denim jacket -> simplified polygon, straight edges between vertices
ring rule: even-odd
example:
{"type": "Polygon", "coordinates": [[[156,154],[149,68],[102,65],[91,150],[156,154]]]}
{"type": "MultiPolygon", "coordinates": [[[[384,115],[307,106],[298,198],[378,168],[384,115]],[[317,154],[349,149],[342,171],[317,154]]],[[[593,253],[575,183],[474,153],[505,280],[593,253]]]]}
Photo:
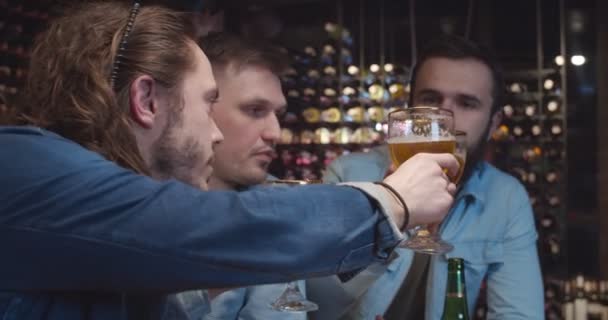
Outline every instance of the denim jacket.
{"type": "MultiPolygon", "coordinates": [[[[439,320],[442,314],[447,276],[447,257],[462,257],[465,261],[465,274],[469,313],[472,314],[482,280],[487,277],[487,301],[489,309],[488,319],[544,319],[543,289],[536,244],[537,236],[533,214],[526,191],[517,180],[486,163],[481,163],[458,193],[453,207],[440,228],[441,237],[455,246],[454,250],[446,255],[432,256],[426,287],[426,320],[439,320]]],[[[374,315],[382,315],[388,308],[406,276],[413,259],[413,251],[399,248],[397,257],[388,264],[377,264],[368,268],[349,283],[342,284],[333,277],[307,280],[308,297],[320,304],[320,310],[311,318],[324,320],[347,319],[374,319],[374,315]]],[[[366,153],[352,154],[338,159],[329,166],[325,178],[329,181],[373,181],[383,177],[389,166],[389,158],[387,148],[383,146],[366,153]]]]}
{"type": "Polygon", "coordinates": [[[0,299],[0,319],[38,319],[68,320],[127,319],[185,319],[168,308],[166,294],[195,289],[273,283],[350,271],[387,258],[401,236],[395,225],[383,212],[382,200],[355,188],[324,185],[277,189],[264,188],[243,192],[204,192],[177,181],[160,182],[124,169],[75,143],[48,131],[32,127],[0,127],[0,299]]]}

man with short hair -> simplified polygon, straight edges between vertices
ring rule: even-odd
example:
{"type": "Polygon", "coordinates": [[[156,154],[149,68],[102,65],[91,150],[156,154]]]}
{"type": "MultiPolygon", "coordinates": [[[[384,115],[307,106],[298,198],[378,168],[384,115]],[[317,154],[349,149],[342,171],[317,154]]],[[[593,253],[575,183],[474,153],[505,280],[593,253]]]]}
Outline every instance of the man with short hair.
{"type": "MultiPolygon", "coordinates": [[[[543,289],[536,244],[537,235],[532,211],[526,191],[517,180],[485,162],[483,157],[489,138],[500,122],[504,85],[500,68],[490,53],[482,47],[459,37],[446,37],[429,43],[422,53],[412,73],[410,104],[440,107],[454,112],[455,129],[467,132],[467,156],[464,175],[454,205],[440,228],[441,238],[454,245],[454,250],[444,255],[431,256],[400,248],[395,251],[400,255],[388,264],[371,266],[349,283],[341,284],[331,277],[307,281],[309,296],[321,305],[315,319],[371,319],[382,314],[386,320],[399,319],[440,319],[443,309],[447,272],[447,257],[462,257],[465,261],[466,283],[469,313],[472,314],[482,281],[487,280],[488,319],[543,319],[543,289]]],[[[365,154],[360,153],[347,155],[336,160],[327,169],[325,180],[332,182],[361,180],[371,181],[382,178],[391,167],[387,146],[381,146],[365,154]]]]}
{"type": "Polygon", "coordinates": [[[275,156],[275,146],[280,138],[280,126],[278,117],[287,109],[287,102],[283,93],[280,78],[289,66],[288,58],[279,48],[262,42],[224,33],[208,35],[199,42],[211,63],[216,81],[222,97],[216,104],[211,115],[224,135],[224,142],[218,145],[215,151],[214,173],[210,180],[210,188],[218,190],[237,190],[259,184],[266,180],[268,167],[275,156]]]}
{"type": "MultiPolygon", "coordinates": [[[[278,48],[267,43],[225,33],[214,33],[201,39],[200,44],[210,61],[218,88],[222,94],[221,99],[215,104],[212,116],[223,134],[225,140],[215,148],[214,170],[210,180],[210,189],[215,190],[243,190],[264,182],[268,177],[267,169],[275,154],[275,146],[280,137],[280,127],[278,117],[285,111],[287,103],[282,91],[280,77],[289,67],[287,56],[278,48]]],[[[282,319],[306,319],[306,313],[286,313],[273,310],[270,306],[285,290],[287,284],[268,284],[234,289],[222,293],[211,301],[211,312],[204,319],[282,319]]],[[[301,280],[301,289],[305,285],[301,280]]]]}

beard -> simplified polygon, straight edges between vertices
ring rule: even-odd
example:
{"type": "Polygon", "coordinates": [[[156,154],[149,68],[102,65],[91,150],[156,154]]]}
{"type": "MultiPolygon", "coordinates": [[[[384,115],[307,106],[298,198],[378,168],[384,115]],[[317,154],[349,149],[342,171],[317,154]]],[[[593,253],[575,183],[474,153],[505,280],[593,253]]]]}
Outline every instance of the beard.
{"type": "Polygon", "coordinates": [[[484,161],[486,148],[489,142],[486,138],[488,136],[491,125],[489,122],[487,126],[483,133],[479,139],[473,147],[467,150],[467,154],[465,164],[462,180],[462,186],[466,183],[472,175],[476,167],[483,161],[484,161]]]}
{"type": "Polygon", "coordinates": [[[151,161],[150,166],[155,178],[164,180],[173,178],[197,188],[206,188],[206,183],[201,180],[201,176],[196,173],[195,168],[203,159],[200,153],[201,147],[195,138],[191,137],[184,138],[183,134],[178,129],[182,127],[183,123],[182,113],[179,109],[169,115],[167,123],[160,136],[154,143],[151,148],[151,161]]]}

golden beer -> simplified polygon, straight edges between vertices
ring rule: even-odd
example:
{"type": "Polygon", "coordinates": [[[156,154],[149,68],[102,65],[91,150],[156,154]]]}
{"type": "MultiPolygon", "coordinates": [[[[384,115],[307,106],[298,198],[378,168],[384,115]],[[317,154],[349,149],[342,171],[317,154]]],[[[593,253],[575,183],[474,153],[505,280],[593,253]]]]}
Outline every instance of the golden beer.
{"type": "Polygon", "coordinates": [[[464,159],[456,154],[456,140],[445,139],[434,141],[421,141],[418,139],[394,138],[388,140],[389,149],[392,162],[395,166],[399,166],[418,153],[449,153],[455,155],[460,165],[459,170],[456,177],[451,177],[453,182],[457,184],[462,176],[464,169],[464,159]]]}

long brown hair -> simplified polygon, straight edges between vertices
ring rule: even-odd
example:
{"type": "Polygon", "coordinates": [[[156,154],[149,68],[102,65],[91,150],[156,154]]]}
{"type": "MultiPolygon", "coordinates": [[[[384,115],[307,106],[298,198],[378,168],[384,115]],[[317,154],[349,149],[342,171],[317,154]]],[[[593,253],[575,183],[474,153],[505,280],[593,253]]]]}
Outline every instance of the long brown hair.
{"type": "Polygon", "coordinates": [[[150,173],[138,149],[129,118],[129,86],[137,76],[144,74],[150,75],[160,84],[169,89],[175,94],[179,94],[184,73],[195,65],[195,59],[189,43],[194,40],[190,25],[182,14],[157,6],[143,6],[136,17],[126,45],[113,89],[110,84],[110,76],[114,59],[130,14],[130,6],[114,2],[90,2],[69,9],[65,15],[52,22],[48,29],[37,38],[33,49],[28,77],[22,98],[19,104],[15,124],[38,126],[57,133],[82,145],[125,167],[141,173],[150,173]]]}

